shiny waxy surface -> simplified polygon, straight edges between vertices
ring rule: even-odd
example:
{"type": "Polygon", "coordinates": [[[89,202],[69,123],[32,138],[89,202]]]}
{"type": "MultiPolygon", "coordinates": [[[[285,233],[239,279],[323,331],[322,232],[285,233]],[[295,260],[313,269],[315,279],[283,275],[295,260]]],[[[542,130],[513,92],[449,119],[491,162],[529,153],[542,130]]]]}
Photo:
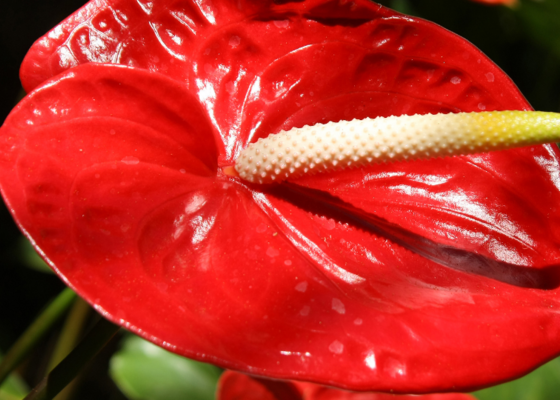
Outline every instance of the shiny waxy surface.
{"type": "Polygon", "coordinates": [[[100,1],[93,1],[34,45],[21,69],[25,88],[38,88],[15,109],[0,131],[0,182],[4,196],[17,221],[65,281],[112,320],[177,353],[255,374],[308,380],[356,389],[420,392],[468,389],[515,377],[559,353],[558,293],[560,172],[557,148],[548,145],[476,156],[376,166],[302,178],[277,187],[252,186],[222,173],[248,144],[273,132],[329,121],[405,114],[492,110],[531,109],[507,77],[470,44],[435,25],[396,14],[369,2],[307,1],[100,1]]]}

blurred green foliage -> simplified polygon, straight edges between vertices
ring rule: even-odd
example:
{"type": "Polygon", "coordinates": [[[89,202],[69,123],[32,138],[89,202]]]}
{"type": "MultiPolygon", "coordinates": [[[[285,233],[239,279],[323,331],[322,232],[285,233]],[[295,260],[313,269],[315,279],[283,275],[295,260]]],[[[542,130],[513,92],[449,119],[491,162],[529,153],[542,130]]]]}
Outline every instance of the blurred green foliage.
{"type": "Polygon", "coordinates": [[[39,255],[33,247],[29,240],[22,235],[19,239],[18,246],[18,254],[21,260],[24,265],[37,271],[48,273],[53,273],[53,272],[43,259],[39,255]]]}
{"type": "MultiPolygon", "coordinates": [[[[24,398],[27,393],[28,393],[29,389],[23,380],[17,375],[13,374],[0,386],[0,400],[20,400],[24,398]]],[[[2,358],[0,353],[0,355],[0,361],[2,358]]]]}
{"type": "Polygon", "coordinates": [[[127,397],[132,400],[210,400],[214,399],[215,388],[219,377],[221,373],[220,369],[209,364],[202,363],[178,356],[163,349],[134,335],[129,335],[124,339],[122,348],[112,357],[110,365],[110,374],[118,386],[127,397]]]}
{"type": "MultiPolygon", "coordinates": [[[[466,0],[379,0],[383,4],[401,12],[430,20],[466,38],[481,49],[511,77],[535,109],[546,111],[560,111],[560,0],[519,0],[517,7],[489,6],[466,0]]],[[[110,373],[122,391],[132,400],[211,399],[220,371],[215,367],[181,358],[133,336],[128,336],[110,362],[110,373]]],[[[0,256],[3,260],[0,276],[0,340],[0,349],[6,349],[15,339],[49,299],[64,286],[53,274],[43,274],[49,269],[18,231],[5,208],[0,211],[0,256]]],[[[18,68],[27,50],[34,41],[83,4],[86,0],[64,0],[39,2],[28,0],[1,0],[0,5],[0,55],[4,56],[0,68],[4,92],[0,100],[0,122],[3,121],[20,96],[22,90],[18,78],[18,68]]],[[[560,360],[556,359],[521,379],[474,393],[481,400],[550,400],[560,398],[560,360]]],[[[87,388],[77,393],[75,398],[83,400],[104,398],[122,400],[123,396],[108,379],[106,371],[110,354],[89,369],[83,385],[87,388]]],[[[28,389],[22,379],[12,377],[0,390],[0,400],[21,399],[28,389]]],[[[33,384],[41,368],[27,368],[24,375],[27,381],[33,384]]],[[[47,342],[42,350],[50,348],[47,342]]]]}

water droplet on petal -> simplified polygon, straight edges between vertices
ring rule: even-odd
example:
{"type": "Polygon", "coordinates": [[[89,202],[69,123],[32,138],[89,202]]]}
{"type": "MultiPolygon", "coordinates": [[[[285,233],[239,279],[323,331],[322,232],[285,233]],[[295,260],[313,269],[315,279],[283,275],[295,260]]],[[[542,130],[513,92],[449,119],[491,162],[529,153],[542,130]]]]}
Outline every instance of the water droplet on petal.
{"type": "Polygon", "coordinates": [[[336,226],[335,220],[329,219],[325,222],[324,227],[328,230],[333,230],[336,226]]]}
{"type": "Polygon", "coordinates": [[[279,255],[281,253],[278,250],[272,247],[269,247],[266,252],[266,255],[270,257],[275,257],[279,255]]]}
{"type": "Polygon", "coordinates": [[[279,28],[287,28],[289,25],[289,20],[275,20],[274,23],[275,26],[279,28]]]}
{"type": "Polygon", "coordinates": [[[337,341],[333,341],[329,346],[329,350],[334,353],[337,354],[342,354],[344,350],[344,346],[341,342],[337,341]]]}
{"type": "Polygon", "coordinates": [[[345,307],[342,301],[336,298],[333,298],[332,301],[332,309],[339,313],[340,314],[345,314],[345,307]]]}
{"type": "Polygon", "coordinates": [[[230,37],[229,42],[228,42],[231,47],[234,48],[238,47],[241,41],[241,39],[239,36],[233,35],[235,36],[230,37]]]}
{"type": "Polygon", "coordinates": [[[300,315],[302,316],[306,316],[309,315],[310,311],[310,307],[308,306],[304,306],[300,311],[300,315]]]}
{"type": "Polygon", "coordinates": [[[308,283],[305,281],[303,282],[302,282],[297,285],[296,284],[295,290],[303,293],[304,292],[307,290],[308,283]]]}
{"type": "Polygon", "coordinates": [[[132,156],[129,156],[125,157],[120,161],[127,165],[135,165],[139,163],[140,162],[138,158],[132,156]]]}

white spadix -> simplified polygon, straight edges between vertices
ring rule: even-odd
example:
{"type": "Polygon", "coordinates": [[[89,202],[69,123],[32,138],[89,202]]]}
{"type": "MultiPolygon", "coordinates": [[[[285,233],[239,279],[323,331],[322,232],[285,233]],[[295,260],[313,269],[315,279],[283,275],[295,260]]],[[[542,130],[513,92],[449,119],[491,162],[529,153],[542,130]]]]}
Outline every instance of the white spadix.
{"type": "Polygon", "coordinates": [[[545,112],[511,111],[468,113],[404,116],[335,122],[297,128],[272,135],[251,144],[238,157],[235,168],[241,178],[254,183],[270,183],[326,171],[360,167],[376,163],[472,154],[560,141],[560,114],[545,112]]]}

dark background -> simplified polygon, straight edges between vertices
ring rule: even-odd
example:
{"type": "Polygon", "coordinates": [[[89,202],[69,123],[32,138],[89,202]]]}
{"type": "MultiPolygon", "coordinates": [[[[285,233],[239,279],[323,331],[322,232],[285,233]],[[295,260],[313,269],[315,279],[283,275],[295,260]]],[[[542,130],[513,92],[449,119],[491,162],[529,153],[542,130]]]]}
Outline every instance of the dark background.
{"type": "MultiPolygon", "coordinates": [[[[560,0],[521,0],[517,7],[488,6],[466,0],[383,0],[382,4],[435,22],[470,40],[500,66],[514,81],[535,109],[543,111],[560,111],[560,0]]],[[[21,235],[4,206],[0,206],[0,351],[6,351],[47,302],[64,287],[54,275],[26,268],[20,247],[21,235]]],[[[18,78],[19,65],[32,43],[83,4],[84,0],[50,0],[46,1],[16,0],[0,0],[0,79],[1,83],[0,112],[0,122],[4,121],[9,112],[24,94],[18,78]]],[[[38,377],[29,372],[26,377],[32,385],[38,377]]],[[[110,398],[94,391],[90,398],[110,398]]],[[[101,372],[106,366],[106,359],[98,368],[101,372]]],[[[114,392],[111,398],[120,398],[114,392]]]]}
{"type": "MultiPolygon", "coordinates": [[[[2,203],[0,214],[0,350],[5,351],[8,347],[26,327],[49,299],[55,296],[64,286],[55,276],[23,267],[18,244],[21,236],[10,215],[2,203]]],[[[32,43],[87,1],[81,0],[32,1],[28,0],[1,0],[0,5],[0,121],[4,121],[10,111],[24,95],[19,79],[19,66],[32,43]]]]}
{"type": "MultiPolygon", "coordinates": [[[[22,236],[4,205],[0,199],[0,352],[4,353],[40,312],[46,304],[58,294],[65,286],[55,275],[29,268],[25,258],[30,249],[22,248],[22,236]]],[[[84,4],[86,0],[46,0],[42,1],[20,0],[0,0],[0,121],[3,122],[10,111],[25,94],[19,80],[19,66],[31,45],[36,40],[84,4]]],[[[107,375],[108,363],[111,352],[118,345],[115,341],[102,353],[82,376],[80,387],[74,398],[85,400],[126,400],[107,375]]],[[[31,356],[19,371],[28,383],[33,386],[42,378],[49,359],[50,350],[56,345],[56,329],[31,356]]],[[[88,325],[94,323],[93,315],[88,325]]]]}

